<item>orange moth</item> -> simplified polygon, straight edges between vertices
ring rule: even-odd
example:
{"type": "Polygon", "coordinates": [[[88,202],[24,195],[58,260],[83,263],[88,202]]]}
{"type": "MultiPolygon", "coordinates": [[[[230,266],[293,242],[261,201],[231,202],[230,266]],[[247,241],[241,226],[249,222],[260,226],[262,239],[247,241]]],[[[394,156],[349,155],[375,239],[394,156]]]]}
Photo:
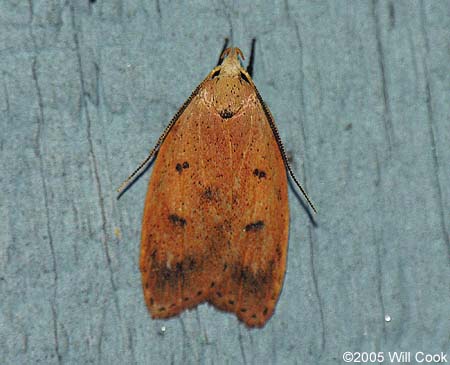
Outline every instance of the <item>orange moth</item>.
{"type": "Polygon", "coordinates": [[[142,171],[157,152],[146,198],[142,226],[140,265],[145,301],[153,318],[169,318],[206,301],[222,310],[232,312],[249,327],[263,326],[272,315],[281,290],[285,273],[289,225],[289,214],[286,170],[300,189],[314,211],[314,207],[292,172],[271,113],[255,86],[249,72],[242,67],[239,58],[245,59],[239,48],[226,48],[221,55],[222,62],[210,72],[178,111],[147,158],[118,190],[123,191],[125,186],[142,171]]]}

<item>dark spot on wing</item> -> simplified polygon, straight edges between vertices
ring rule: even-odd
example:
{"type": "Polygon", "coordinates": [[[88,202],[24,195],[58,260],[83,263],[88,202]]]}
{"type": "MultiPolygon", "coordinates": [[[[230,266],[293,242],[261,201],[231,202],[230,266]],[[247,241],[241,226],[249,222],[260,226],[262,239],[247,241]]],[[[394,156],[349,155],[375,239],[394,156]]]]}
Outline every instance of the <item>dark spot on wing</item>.
{"type": "Polygon", "coordinates": [[[152,292],[160,294],[165,293],[167,287],[174,288],[178,288],[180,284],[189,286],[197,283],[192,283],[192,278],[191,274],[194,272],[202,271],[203,269],[204,260],[198,258],[190,255],[184,257],[181,261],[175,262],[174,265],[169,268],[167,265],[167,261],[165,258],[160,261],[157,257],[154,261],[153,259],[150,268],[155,281],[152,292]]]}
{"type": "Polygon", "coordinates": [[[263,229],[264,227],[264,222],[260,220],[259,221],[252,223],[249,224],[245,226],[244,230],[247,232],[253,231],[257,231],[263,229]]]}
{"type": "Polygon", "coordinates": [[[277,192],[277,197],[278,201],[281,201],[282,200],[282,196],[281,189],[278,189],[277,192]]]}
{"type": "Polygon", "coordinates": [[[193,271],[196,265],[195,259],[191,257],[190,259],[189,257],[189,266],[188,264],[189,271],[193,271]]]}
{"type": "Polygon", "coordinates": [[[206,188],[208,189],[205,189],[202,195],[206,200],[212,200],[213,195],[212,191],[210,187],[206,188]]]}
{"type": "Polygon", "coordinates": [[[231,118],[234,114],[233,112],[227,109],[225,109],[221,111],[220,110],[219,114],[223,119],[227,119],[231,118]]]}
{"type": "Polygon", "coordinates": [[[257,169],[256,168],[253,172],[254,175],[261,179],[261,178],[265,178],[267,176],[265,171],[257,169]]]}
{"type": "Polygon", "coordinates": [[[169,217],[168,217],[171,222],[176,226],[182,227],[186,226],[187,223],[185,219],[175,214],[170,214],[169,217]]]}
{"type": "Polygon", "coordinates": [[[220,196],[219,189],[211,187],[208,186],[207,188],[203,190],[201,194],[201,198],[209,202],[219,202],[220,200],[220,196]]]}
{"type": "Polygon", "coordinates": [[[175,168],[178,173],[181,174],[183,169],[185,169],[189,168],[189,163],[186,161],[185,161],[181,164],[182,163],[177,163],[175,168]]]}
{"type": "Polygon", "coordinates": [[[271,289],[271,285],[269,284],[273,282],[274,267],[273,263],[269,262],[269,266],[265,269],[259,269],[255,272],[247,266],[243,266],[239,264],[233,265],[231,272],[231,277],[234,282],[242,286],[245,292],[250,293],[255,296],[263,298],[267,295],[267,291],[271,289]]]}
{"type": "Polygon", "coordinates": [[[277,244],[276,248],[276,252],[277,260],[280,261],[281,259],[282,253],[280,244],[277,244]]]}

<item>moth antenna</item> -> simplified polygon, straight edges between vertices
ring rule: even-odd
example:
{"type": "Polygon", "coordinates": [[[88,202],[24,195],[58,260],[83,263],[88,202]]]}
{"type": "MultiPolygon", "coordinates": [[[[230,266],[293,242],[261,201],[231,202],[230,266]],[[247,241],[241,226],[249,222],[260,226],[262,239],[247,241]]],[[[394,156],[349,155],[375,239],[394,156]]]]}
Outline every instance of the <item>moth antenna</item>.
{"type": "Polygon", "coordinates": [[[224,53],[228,46],[229,40],[229,39],[227,36],[224,40],[224,44],[220,53],[220,54],[216,67],[220,65],[222,62],[224,57],[224,53]]]}
{"type": "Polygon", "coordinates": [[[247,71],[252,78],[253,78],[253,70],[255,51],[255,46],[256,38],[253,38],[252,40],[250,57],[249,59],[249,63],[247,67],[247,71]]]}
{"type": "Polygon", "coordinates": [[[133,172],[120,186],[117,190],[118,198],[136,177],[139,176],[146,167],[149,162],[154,156],[157,152],[173,126],[192,100],[198,93],[198,92],[202,86],[203,88],[204,80],[192,93],[189,97],[173,117],[168,125],[160,136],[156,144],[152,149],[149,154],[133,172]]]}
{"type": "Polygon", "coordinates": [[[260,102],[262,106],[274,135],[281,154],[286,169],[287,169],[290,176],[303,195],[304,197],[315,214],[317,214],[317,210],[306,192],[296,177],[291,167],[289,162],[282,142],[277,128],[273,120],[273,117],[270,111],[264,102],[259,92],[255,86],[255,91],[260,102]]]}

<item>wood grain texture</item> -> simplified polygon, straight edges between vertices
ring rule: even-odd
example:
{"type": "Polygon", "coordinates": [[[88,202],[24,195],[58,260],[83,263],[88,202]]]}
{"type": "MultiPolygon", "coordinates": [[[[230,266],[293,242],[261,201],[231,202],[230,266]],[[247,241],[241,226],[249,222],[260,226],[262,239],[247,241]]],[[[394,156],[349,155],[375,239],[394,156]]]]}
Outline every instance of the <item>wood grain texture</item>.
{"type": "Polygon", "coordinates": [[[225,363],[324,364],[339,363],[343,351],[448,351],[450,188],[450,150],[449,39],[450,19],[448,1],[245,1],[237,3],[197,1],[184,6],[162,1],[29,1],[2,1],[0,16],[0,165],[0,352],[2,363],[81,363],[225,363]],[[287,150],[292,151],[293,165],[318,208],[317,225],[313,225],[290,188],[291,221],[286,278],[275,315],[262,330],[249,330],[231,315],[204,304],[171,320],[151,320],[143,300],[139,268],[139,245],[143,203],[149,174],[138,180],[118,202],[114,191],[156,140],[166,124],[216,59],[226,35],[248,55],[252,37],[257,37],[254,80],[274,116],[287,150]]]}

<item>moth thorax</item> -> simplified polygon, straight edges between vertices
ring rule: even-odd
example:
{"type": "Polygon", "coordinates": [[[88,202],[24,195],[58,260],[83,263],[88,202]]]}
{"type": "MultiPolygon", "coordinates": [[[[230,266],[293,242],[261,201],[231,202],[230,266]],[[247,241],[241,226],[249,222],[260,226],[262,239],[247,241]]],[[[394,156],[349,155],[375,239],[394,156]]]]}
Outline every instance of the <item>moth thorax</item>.
{"type": "Polygon", "coordinates": [[[225,119],[231,118],[233,116],[239,111],[244,104],[248,96],[248,92],[247,88],[243,87],[242,80],[238,77],[223,77],[215,82],[213,95],[213,104],[217,112],[225,119]]]}

